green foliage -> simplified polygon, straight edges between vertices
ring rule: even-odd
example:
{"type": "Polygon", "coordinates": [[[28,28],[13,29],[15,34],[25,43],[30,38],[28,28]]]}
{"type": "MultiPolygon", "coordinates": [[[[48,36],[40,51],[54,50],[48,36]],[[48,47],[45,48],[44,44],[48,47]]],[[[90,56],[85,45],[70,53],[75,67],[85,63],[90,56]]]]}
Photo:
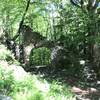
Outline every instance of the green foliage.
{"type": "Polygon", "coordinates": [[[20,100],[18,99],[27,100],[44,100],[43,95],[41,94],[42,93],[36,90],[33,91],[32,89],[32,91],[28,91],[21,93],[23,92],[17,93],[15,94],[13,98],[15,99],[13,100],[20,100]],[[35,91],[35,93],[33,92],[35,91]]]}
{"type": "MultiPolygon", "coordinates": [[[[14,100],[21,100],[19,99],[26,100],[52,100],[50,99],[57,100],[66,100],[67,98],[72,100],[74,99],[73,95],[74,94],[70,92],[70,87],[68,86],[63,85],[63,86],[57,82],[56,81],[51,83],[47,83],[49,82],[42,80],[44,79],[39,80],[37,76],[28,74],[27,75],[23,80],[16,80],[17,75],[15,75],[13,71],[16,70],[17,73],[17,68],[12,70],[10,66],[6,61],[5,59],[2,59],[2,61],[0,61],[0,93],[11,96],[14,100]]],[[[46,48],[41,48],[38,50],[42,50],[41,51],[38,51],[40,54],[41,52],[42,51],[42,53],[51,53],[49,52],[51,51],[46,48]]],[[[3,51],[7,49],[3,47],[2,49],[4,50],[0,50],[3,51]]],[[[8,56],[10,56],[10,53],[8,53],[8,56]]],[[[48,58],[47,56],[46,60],[48,58]]],[[[15,67],[20,67],[18,66],[17,66],[15,67]]],[[[0,54],[2,53],[1,51],[0,54]]],[[[50,56],[49,54],[48,56],[50,56]]]]}
{"type": "Polygon", "coordinates": [[[0,60],[4,60],[8,62],[9,64],[13,64],[11,63],[15,64],[13,63],[19,64],[18,61],[15,60],[13,54],[12,55],[11,51],[7,50],[7,49],[4,45],[0,45],[0,60]]]}
{"type": "Polygon", "coordinates": [[[15,81],[15,83],[13,87],[13,91],[9,94],[12,96],[13,96],[14,100],[24,99],[25,100],[33,100],[31,99],[38,100],[44,100],[42,98],[43,96],[39,90],[38,90],[36,86],[35,88],[35,81],[38,81],[36,79],[31,76],[26,77],[23,81],[15,81]]]}
{"type": "Polygon", "coordinates": [[[43,96],[35,86],[34,82],[32,77],[29,77],[24,80],[20,82],[21,81],[16,81],[14,78],[12,73],[14,73],[10,71],[3,69],[0,65],[0,92],[6,95],[9,95],[13,97],[14,99],[15,100],[23,99],[26,100],[34,100],[32,99],[37,100],[44,100],[42,99],[43,97],[43,96]]]}
{"type": "Polygon", "coordinates": [[[50,63],[50,50],[44,47],[41,48],[35,49],[34,48],[31,52],[30,57],[30,65],[46,65],[50,63]]]}
{"type": "MultiPolygon", "coordinates": [[[[64,100],[69,99],[74,100],[74,99],[73,95],[74,96],[70,91],[70,87],[63,84],[59,84],[59,83],[55,81],[56,82],[49,83],[48,82],[43,80],[44,79],[39,80],[37,76],[28,74],[27,75],[24,79],[25,80],[18,80],[20,81],[16,80],[16,79],[13,75],[13,69],[12,71],[9,67],[11,66],[7,65],[9,66],[0,66],[0,92],[6,95],[12,96],[11,97],[15,100],[20,100],[18,99],[27,100],[52,100],[50,99],[57,100],[62,100],[62,99],[64,100]],[[47,83],[48,84],[48,88],[47,85],[47,83]]],[[[6,63],[6,62],[7,61],[3,62],[6,63]]],[[[17,72],[17,69],[16,70],[17,72]]]]}
{"type": "Polygon", "coordinates": [[[73,99],[74,95],[70,90],[70,87],[66,84],[61,85],[63,84],[57,81],[53,81],[51,85],[50,86],[50,90],[48,95],[50,95],[52,99],[53,97],[54,99],[54,100],[58,99],[56,100],[63,100],[61,99],[65,100],[68,99],[69,100],[73,100],[74,98],[73,99]],[[66,96],[66,94],[67,94],[67,95],[66,96]]]}
{"type": "Polygon", "coordinates": [[[4,45],[0,45],[0,60],[6,60],[9,55],[11,55],[11,52],[8,50],[7,49],[4,45]]]}
{"type": "Polygon", "coordinates": [[[4,69],[4,68],[0,66],[0,92],[4,93],[5,94],[11,93],[10,92],[14,89],[12,87],[14,83],[14,78],[12,74],[12,71],[8,71],[4,69]]]}
{"type": "Polygon", "coordinates": [[[0,3],[0,7],[1,5],[0,10],[0,19],[1,23],[0,24],[3,28],[5,34],[8,35],[9,38],[12,38],[15,34],[17,30],[18,26],[19,25],[15,25],[18,24],[20,19],[21,19],[21,16],[23,12],[25,6],[25,2],[22,0],[18,1],[20,0],[13,0],[15,1],[11,0],[6,0],[8,1],[4,0],[1,0],[0,3]]]}

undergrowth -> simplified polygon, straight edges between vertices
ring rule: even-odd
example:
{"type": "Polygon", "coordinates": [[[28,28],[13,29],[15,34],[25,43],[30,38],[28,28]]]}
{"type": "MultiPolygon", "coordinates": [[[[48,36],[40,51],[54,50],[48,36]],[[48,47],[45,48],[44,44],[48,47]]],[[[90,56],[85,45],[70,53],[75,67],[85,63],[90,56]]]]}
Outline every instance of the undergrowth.
{"type": "MultiPolygon", "coordinates": [[[[2,56],[3,49],[1,53],[0,51],[0,94],[7,95],[13,98],[13,100],[75,100],[75,96],[74,95],[70,90],[70,86],[66,85],[67,84],[62,84],[56,81],[54,81],[51,83],[47,81],[44,79],[39,80],[38,76],[29,74],[28,72],[27,75],[24,79],[20,80],[16,80],[16,79],[13,74],[14,74],[12,69],[10,69],[10,65],[11,66],[8,62],[6,58],[7,58],[7,55],[13,58],[10,54],[11,54],[7,49],[7,52],[3,53],[3,54],[2,56]],[[2,58],[4,59],[1,59],[2,58]]],[[[13,61],[12,65],[15,65],[14,61],[16,61],[12,59],[13,61]]],[[[6,51],[6,49],[4,46],[4,50],[6,51]]],[[[20,67],[22,66],[17,66],[20,67]]]]}

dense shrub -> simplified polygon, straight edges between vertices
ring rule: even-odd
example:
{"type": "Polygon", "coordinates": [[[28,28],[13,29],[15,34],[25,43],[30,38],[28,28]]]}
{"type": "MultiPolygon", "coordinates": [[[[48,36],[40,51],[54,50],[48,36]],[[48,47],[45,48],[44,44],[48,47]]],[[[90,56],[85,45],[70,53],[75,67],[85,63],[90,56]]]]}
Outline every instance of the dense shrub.
{"type": "Polygon", "coordinates": [[[12,71],[9,71],[5,70],[1,65],[0,68],[0,92],[4,93],[2,94],[7,94],[11,92],[12,91],[12,87],[14,83],[14,78],[12,74],[12,71]]]}
{"type": "Polygon", "coordinates": [[[7,50],[7,49],[4,45],[0,45],[0,60],[4,60],[8,62],[8,63],[12,63],[16,62],[16,59],[15,61],[14,56],[11,51],[7,50]]]}
{"type": "Polygon", "coordinates": [[[50,62],[50,50],[44,47],[40,48],[34,49],[33,48],[30,54],[30,65],[48,65],[50,62]]]}

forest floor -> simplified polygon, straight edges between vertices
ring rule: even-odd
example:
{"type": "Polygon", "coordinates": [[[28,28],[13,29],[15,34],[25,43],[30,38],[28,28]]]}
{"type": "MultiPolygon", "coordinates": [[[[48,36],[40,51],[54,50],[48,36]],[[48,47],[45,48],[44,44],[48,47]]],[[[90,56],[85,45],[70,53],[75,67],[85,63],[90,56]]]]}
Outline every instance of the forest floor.
{"type": "Polygon", "coordinates": [[[32,72],[38,74],[39,76],[39,73],[41,78],[47,79],[45,80],[52,82],[54,80],[58,80],[58,81],[63,83],[66,84],[66,83],[71,86],[71,90],[76,96],[76,100],[100,100],[100,82],[98,79],[96,83],[91,86],[92,83],[88,83],[88,86],[87,83],[83,81],[78,77],[73,76],[69,75],[68,75],[66,70],[64,70],[60,71],[62,70],[58,71],[58,70],[53,73],[49,74],[51,73],[45,73],[46,68],[44,71],[44,74],[42,69],[42,73],[41,75],[40,72],[41,74],[40,70],[39,72],[32,72]]]}

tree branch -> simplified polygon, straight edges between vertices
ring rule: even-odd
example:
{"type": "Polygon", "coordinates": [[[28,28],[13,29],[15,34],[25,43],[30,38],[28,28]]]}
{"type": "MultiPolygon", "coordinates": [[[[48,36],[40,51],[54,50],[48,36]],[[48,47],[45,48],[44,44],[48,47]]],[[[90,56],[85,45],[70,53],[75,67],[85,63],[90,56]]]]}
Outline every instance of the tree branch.
{"type": "Polygon", "coordinates": [[[24,12],[21,20],[19,26],[17,33],[18,34],[14,36],[13,40],[16,40],[20,34],[21,29],[24,22],[25,16],[28,10],[30,4],[30,0],[28,0],[27,3],[27,4],[26,8],[24,12]]]}

